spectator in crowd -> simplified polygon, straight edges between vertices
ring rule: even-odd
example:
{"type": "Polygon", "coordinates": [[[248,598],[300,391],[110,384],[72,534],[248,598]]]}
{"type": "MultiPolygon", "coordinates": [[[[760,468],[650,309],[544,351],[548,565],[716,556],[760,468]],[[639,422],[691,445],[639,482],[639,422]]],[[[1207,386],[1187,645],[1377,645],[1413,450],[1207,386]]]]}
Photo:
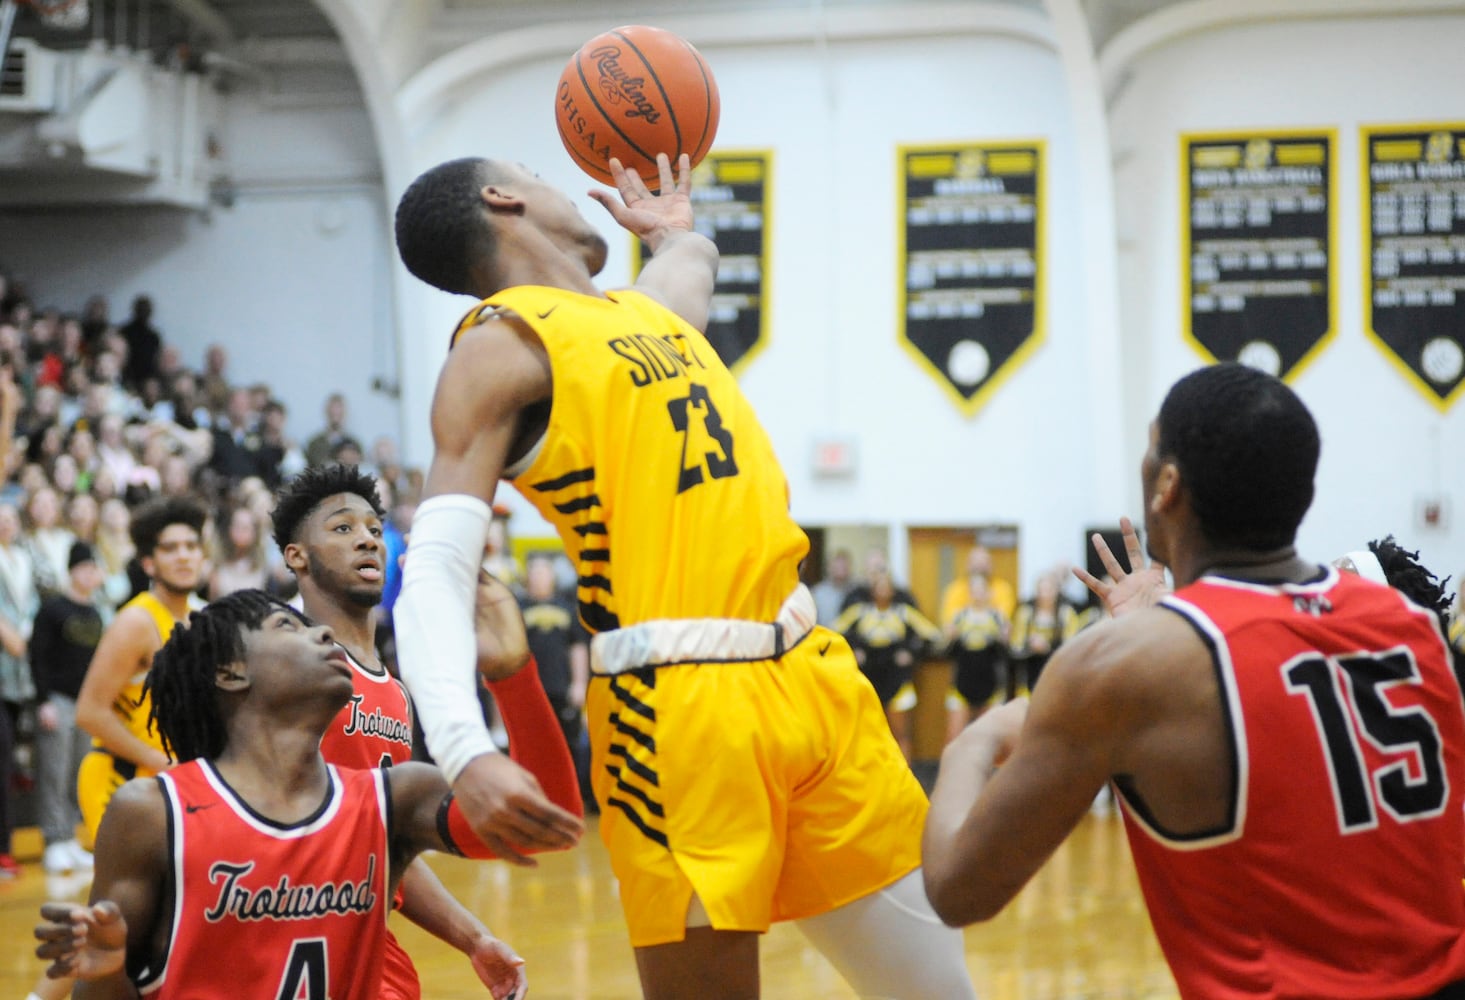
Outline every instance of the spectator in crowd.
{"type": "Polygon", "coordinates": [[[580,623],[575,605],[557,589],[554,556],[548,553],[535,553],[526,559],[525,592],[520,602],[530,651],[538,665],[539,675],[573,759],[582,794],[590,798],[589,747],[584,728],[583,710],[589,677],[589,637],[580,623]]]}
{"type": "Polygon", "coordinates": [[[209,600],[216,600],[226,594],[245,589],[265,589],[267,578],[264,538],[255,514],[245,505],[234,509],[223,522],[217,549],[219,555],[209,582],[209,600]]]}
{"type": "Polygon", "coordinates": [[[22,708],[33,699],[35,691],[26,660],[29,634],[38,603],[33,581],[30,556],[20,543],[20,514],[14,506],[0,505],[0,878],[14,877],[18,870],[11,853],[12,818],[8,808],[13,774],[15,737],[22,708]]]}
{"type": "Polygon", "coordinates": [[[76,778],[81,759],[90,750],[90,738],[76,725],[76,703],[89,663],[103,631],[103,617],[93,598],[104,580],[92,546],[79,540],[71,546],[67,586],[43,601],[35,617],[29,648],[31,672],[38,704],[36,750],[39,817],[45,844],[42,865],[49,874],[91,868],[91,856],[74,838],[82,818],[77,803],[76,778]]]}
{"type": "Polygon", "coordinates": [[[513,550],[508,528],[510,512],[506,506],[495,504],[487,534],[486,556],[484,560],[484,568],[492,575],[511,588],[518,590],[523,587],[523,570],[513,550]]]}
{"type": "Polygon", "coordinates": [[[299,474],[306,466],[304,455],[295,443],[286,434],[287,410],[284,404],[278,400],[271,398],[264,403],[261,416],[257,457],[258,473],[268,488],[274,490],[285,480],[299,474]]]}
{"type": "Polygon", "coordinates": [[[838,618],[844,606],[844,601],[853,584],[851,554],[845,549],[837,549],[829,560],[824,578],[810,588],[816,607],[817,622],[828,628],[838,618]]]}
{"type": "Polygon", "coordinates": [[[850,605],[831,627],[842,634],[851,645],[861,670],[870,681],[885,710],[893,734],[907,760],[911,760],[913,748],[910,713],[918,701],[912,676],[917,662],[942,643],[941,631],[920,613],[912,603],[899,600],[898,589],[887,572],[877,572],[869,587],[870,599],[850,605]]]}
{"type": "Polygon", "coordinates": [[[134,595],[127,568],[135,556],[135,547],[130,536],[131,516],[127,503],[114,497],[103,502],[100,507],[95,549],[104,578],[101,598],[107,606],[118,608],[134,595]]]}
{"type": "Polygon", "coordinates": [[[58,492],[49,485],[35,491],[26,507],[28,526],[24,541],[33,565],[37,589],[44,594],[58,591],[64,587],[68,573],[68,562],[71,546],[75,539],[74,534],[61,523],[62,512],[58,492]]]}
{"type": "MultiPolygon", "coordinates": [[[[863,576],[845,595],[842,610],[846,610],[856,604],[868,604],[872,599],[872,582],[882,576],[893,577],[890,570],[888,554],[884,548],[876,546],[868,549],[864,561],[863,576]]],[[[903,587],[896,586],[894,594],[894,602],[917,608],[916,600],[911,592],[903,587]]]]}
{"type": "Polygon", "coordinates": [[[251,397],[249,391],[241,388],[229,391],[226,411],[222,420],[213,427],[213,449],[209,467],[221,480],[237,480],[259,474],[259,452],[260,442],[255,426],[255,415],[251,408],[251,397]]]}
{"type": "Polygon", "coordinates": [[[222,345],[215,343],[207,348],[205,356],[205,366],[199,385],[203,403],[211,414],[218,415],[223,413],[227,406],[231,389],[227,376],[228,356],[226,349],[222,345]]]}
{"type": "Polygon", "coordinates": [[[304,455],[309,466],[318,466],[333,461],[333,454],[340,444],[348,441],[355,445],[358,463],[362,456],[362,447],[358,439],[346,429],[347,405],[344,396],[338,392],[333,392],[327,399],[325,406],[326,426],[307,441],[304,455]]]}
{"type": "Polygon", "coordinates": [[[66,441],[66,455],[71,458],[75,466],[76,477],[74,483],[66,485],[56,484],[63,494],[89,491],[100,463],[95,436],[88,427],[79,423],[72,427],[66,441]]]}
{"type": "Polygon", "coordinates": [[[199,388],[198,380],[192,372],[184,371],[177,374],[169,384],[170,400],[172,404],[174,422],[188,430],[208,430],[212,425],[212,416],[199,388]]]}
{"type": "Polygon", "coordinates": [[[986,581],[991,607],[1010,621],[1016,612],[1017,600],[1015,590],[1007,580],[994,576],[992,556],[989,549],[979,543],[969,551],[966,562],[966,572],[949,583],[942,593],[939,619],[944,629],[969,604],[968,582],[975,576],[980,576],[986,581]]]}
{"type": "Polygon", "coordinates": [[[128,345],[128,362],[122,376],[127,388],[136,390],[146,378],[156,375],[158,370],[158,360],[162,345],[162,336],[152,325],[153,303],[147,295],[139,295],[133,300],[131,318],[119,331],[128,345]]]}
{"type": "Polygon", "coordinates": [[[966,580],[966,604],[955,612],[943,627],[953,665],[953,691],[948,697],[947,741],[953,740],[961,730],[1006,696],[1008,671],[1007,648],[1010,624],[1006,616],[995,606],[989,579],[980,573],[972,572],[966,580]]]}
{"type": "Polygon", "coordinates": [[[90,355],[94,353],[103,336],[111,328],[110,307],[107,297],[98,294],[90,297],[85,304],[80,322],[86,352],[90,355]]]}
{"type": "Polygon", "coordinates": [[[1033,596],[1018,606],[1012,621],[1009,649],[1012,668],[1009,697],[1029,694],[1037,682],[1045,665],[1064,640],[1074,633],[1074,608],[1061,599],[1060,583],[1061,574],[1050,571],[1040,575],[1036,582],[1033,596]]]}

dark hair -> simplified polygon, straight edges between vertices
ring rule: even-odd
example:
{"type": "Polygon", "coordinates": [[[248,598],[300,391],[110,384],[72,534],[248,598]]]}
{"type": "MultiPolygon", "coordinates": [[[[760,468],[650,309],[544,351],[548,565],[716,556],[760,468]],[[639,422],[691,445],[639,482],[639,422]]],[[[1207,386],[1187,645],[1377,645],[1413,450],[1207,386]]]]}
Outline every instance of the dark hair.
{"type": "Polygon", "coordinates": [[[301,525],[324,500],[339,494],[354,494],[366,501],[379,519],[386,515],[374,478],[360,472],[357,465],[328,464],[309,468],[276,490],[273,515],[274,539],[281,552],[289,544],[296,541],[301,525]]]}
{"type": "Polygon", "coordinates": [[[1410,552],[1400,546],[1391,534],[1382,539],[1368,542],[1368,548],[1377,558],[1389,585],[1420,606],[1432,611],[1439,617],[1442,627],[1448,632],[1448,619],[1454,596],[1445,590],[1450,578],[1438,579],[1435,574],[1418,562],[1419,551],[1410,552]]]}
{"type": "Polygon", "coordinates": [[[218,757],[223,752],[227,739],[227,728],[215,684],[217,672],[224,667],[245,660],[244,632],[258,630],[269,615],[281,609],[302,618],[294,609],[258,590],[240,590],[227,595],[190,614],[186,627],[176,625],[164,645],[154,656],[144,689],[151,697],[150,728],[155,725],[167,753],[176,761],[218,757]]]}
{"type": "Polygon", "coordinates": [[[1171,388],[1160,409],[1158,424],[1160,458],[1175,461],[1204,536],[1213,544],[1268,549],[1291,544],[1314,495],[1314,479],[1320,448],[1319,435],[1311,414],[1295,393],[1277,378],[1241,364],[1225,363],[1203,368],[1184,377],[1171,388]]]}
{"type": "Polygon", "coordinates": [[[481,220],[482,203],[479,191],[485,178],[487,161],[479,158],[463,158],[441,164],[420,175],[402,195],[395,213],[395,238],[400,257],[409,271],[421,280],[442,290],[468,295],[470,254],[477,248],[480,252],[491,252],[491,233],[481,220]]]}
{"type": "Polygon", "coordinates": [[[200,503],[188,497],[168,497],[151,501],[138,508],[133,514],[130,533],[139,558],[153,555],[163,530],[175,524],[184,524],[202,535],[208,512],[200,503]]]}

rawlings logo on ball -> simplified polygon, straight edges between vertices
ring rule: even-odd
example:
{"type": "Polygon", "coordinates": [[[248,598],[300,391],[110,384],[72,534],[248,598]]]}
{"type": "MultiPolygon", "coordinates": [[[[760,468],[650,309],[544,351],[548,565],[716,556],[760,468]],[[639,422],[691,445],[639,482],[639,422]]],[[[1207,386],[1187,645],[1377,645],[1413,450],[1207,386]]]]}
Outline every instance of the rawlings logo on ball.
{"type": "Polygon", "coordinates": [[[590,53],[600,73],[599,87],[610,104],[619,104],[623,97],[635,106],[625,112],[626,117],[634,118],[639,117],[654,125],[660,120],[661,114],[644,94],[645,79],[641,77],[632,77],[619,65],[620,49],[614,46],[601,46],[590,53]]]}

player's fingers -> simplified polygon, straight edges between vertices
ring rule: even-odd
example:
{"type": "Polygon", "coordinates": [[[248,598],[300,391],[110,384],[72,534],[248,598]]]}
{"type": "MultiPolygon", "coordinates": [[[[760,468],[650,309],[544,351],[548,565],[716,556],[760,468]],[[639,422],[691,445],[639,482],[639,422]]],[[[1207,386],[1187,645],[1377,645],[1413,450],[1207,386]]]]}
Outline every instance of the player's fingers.
{"type": "Polygon", "coordinates": [[[680,189],[673,176],[671,160],[666,153],[657,153],[657,165],[659,180],[659,191],[664,194],[680,189]]]}
{"type": "Polygon", "coordinates": [[[678,173],[676,189],[678,194],[689,196],[691,191],[692,173],[689,154],[684,153],[679,156],[677,163],[678,173]]]}
{"type": "Polygon", "coordinates": [[[628,204],[632,201],[652,197],[643,179],[638,172],[625,169],[618,159],[612,157],[613,174],[616,178],[618,189],[622,197],[628,204]]]}
{"type": "Polygon", "coordinates": [[[523,810],[518,810],[509,815],[502,824],[504,836],[525,848],[543,850],[557,850],[572,846],[579,841],[579,833],[560,823],[547,821],[540,815],[523,810]]]}
{"type": "Polygon", "coordinates": [[[583,832],[584,825],[582,820],[574,814],[541,796],[524,801],[521,806],[522,811],[538,825],[571,837],[576,841],[583,832]]]}
{"type": "Polygon", "coordinates": [[[99,926],[114,923],[121,918],[121,912],[116,903],[110,900],[102,900],[90,908],[90,915],[93,921],[99,926]]]}
{"type": "Polygon", "coordinates": [[[74,960],[57,960],[48,967],[45,972],[46,977],[50,979],[57,980],[69,978],[74,975],[75,967],[74,960]]]}
{"type": "Polygon", "coordinates": [[[1131,567],[1137,571],[1145,566],[1145,555],[1137,533],[1132,522],[1127,518],[1121,518],[1121,531],[1131,567]]]}
{"type": "Polygon", "coordinates": [[[74,919],[79,908],[76,904],[59,902],[47,902],[41,904],[40,911],[41,917],[48,922],[56,922],[68,924],[74,919]]]}
{"type": "Polygon", "coordinates": [[[1100,533],[1095,533],[1091,540],[1095,551],[1109,576],[1117,582],[1127,575],[1100,533]]]}
{"type": "Polygon", "coordinates": [[[1112,586],[1095,577],[1082,567],[1073,567],[1072,572],[1088,589],[1101,599],[1105,598],[1112,586]]]}

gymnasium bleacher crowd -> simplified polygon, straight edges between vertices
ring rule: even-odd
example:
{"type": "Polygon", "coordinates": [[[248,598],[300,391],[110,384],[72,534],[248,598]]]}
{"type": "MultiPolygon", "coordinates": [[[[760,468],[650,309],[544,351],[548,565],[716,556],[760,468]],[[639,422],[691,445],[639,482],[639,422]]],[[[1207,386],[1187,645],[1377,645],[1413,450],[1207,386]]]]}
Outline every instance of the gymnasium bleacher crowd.
{"type": "MultiPolygon", "coordinates": [[[[148,586],[129,536],[132,510],[155,497],[192,495],[212,512],[204,535],[209,567],[202,597],[211,598],[246,587],[261,587],[288,599],[295,585],[271,539],[272,490],[308,465],[335,461],[357,465],[376,476],[390,518],[406,525],[422,482],[421,471],[401,465],[393,440],[381,437],[368,449],[348,428],[345,398],[335,392],[324,401],[325,425],[301,444],[287,432],[287,410],[266,384],[236,384],[229,375],[227,350],[218,343],[208,348],[201,371],[185,367],[179,350],[153,326],[151,300],[139,295],[126,316],[116,316],[106,298],[94,296],[77,312],[31,302],[24,287],[0,273],[0,423],[11,439],[0,479],[0,738],[0,880],[20,870],[9,848],[13,825],[23,821],[37,769],[35,733],[43,713],[28,648],[33,623],[45,597],[65,590],[74,560],[90,552],[104,582],[94,596],[104,623],[132,596],[148,586]]],[[[395,595],[397,560],[388,559],[388,598],[395,595]]],[[[70,866],[47,853],[47,871],[70,866]]]]}

